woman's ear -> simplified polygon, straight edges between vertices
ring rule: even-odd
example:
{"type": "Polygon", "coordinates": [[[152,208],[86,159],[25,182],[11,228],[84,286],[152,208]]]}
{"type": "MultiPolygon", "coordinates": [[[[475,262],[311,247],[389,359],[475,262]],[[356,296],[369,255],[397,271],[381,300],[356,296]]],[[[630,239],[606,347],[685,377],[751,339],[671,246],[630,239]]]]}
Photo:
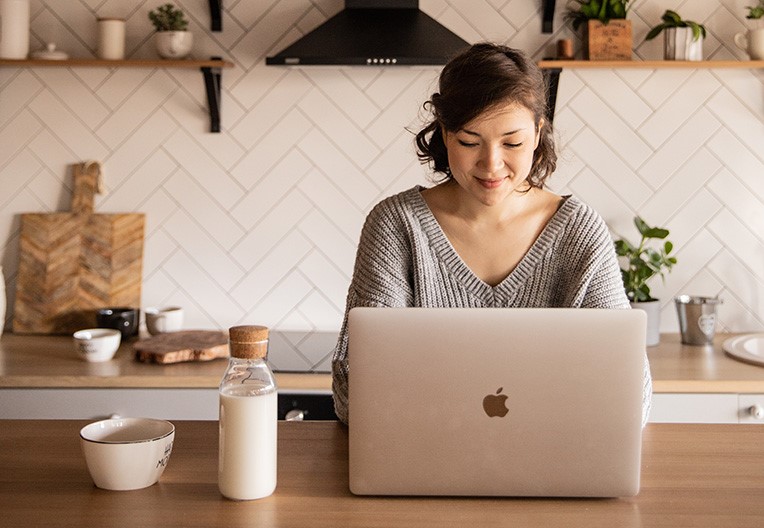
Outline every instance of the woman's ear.
{"type": "Polygon", "coordinates": [[[535,150],[538,146],[540,142],[540,137],[543,126],[545,126],[545,120],[544,118],[540,118],[537,125],[536,126],[536,131],[534,149],[535,150]]]}

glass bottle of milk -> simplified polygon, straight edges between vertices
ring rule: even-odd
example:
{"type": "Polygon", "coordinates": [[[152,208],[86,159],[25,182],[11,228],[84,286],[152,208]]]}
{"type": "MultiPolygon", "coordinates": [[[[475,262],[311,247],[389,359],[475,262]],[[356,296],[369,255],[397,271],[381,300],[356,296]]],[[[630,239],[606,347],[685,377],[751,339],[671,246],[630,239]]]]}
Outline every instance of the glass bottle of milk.
{"type": "Polygon", "coordinates": [[[219,465],[218,480],[220,492],[227,498],[237,500],[253,500],[271,495],[275,489],[277,476],[277,392],[274,376],[265,361],[268,347],[268,328],[261,326],[237,326],[229,329],[230,360],[220,385],[219,446],[219,465]]]}

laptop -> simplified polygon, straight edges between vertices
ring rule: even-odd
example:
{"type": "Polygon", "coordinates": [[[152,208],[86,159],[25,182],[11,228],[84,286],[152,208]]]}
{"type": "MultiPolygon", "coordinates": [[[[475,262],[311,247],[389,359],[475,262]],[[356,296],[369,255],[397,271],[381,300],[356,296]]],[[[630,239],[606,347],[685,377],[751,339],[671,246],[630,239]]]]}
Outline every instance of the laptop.
{"type": "Polygon", "coordinates": [[[646,319],[642,310],[457,308],[353,308],[349,314],[349,491],[358,495],[592,497],[620,497],[637,495],[640,483],[642,393],[646,319]]]}

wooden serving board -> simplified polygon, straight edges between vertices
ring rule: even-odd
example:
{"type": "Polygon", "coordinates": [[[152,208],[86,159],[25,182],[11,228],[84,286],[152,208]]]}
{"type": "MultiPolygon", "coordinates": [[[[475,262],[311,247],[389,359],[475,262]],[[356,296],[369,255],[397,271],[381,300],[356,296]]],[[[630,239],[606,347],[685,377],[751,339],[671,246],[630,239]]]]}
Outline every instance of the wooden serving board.
{"type": "Polygon", "coordinates": [[[133,343],[136,361],[164,364],[192,361],[207,361],[219,358],[229,357],[228,333],[217,331],[188,330],[161,334],[133,343]]]}
{"type": "Polygon", "coordinates": [[[14,308],[13,332],[20,334],[68,334],[77,330],[95,326],[95,309],[110,306],[140,307],[145,215],[138,213],[94,214],[94,197],[100,184],[101,168],[97,162],[73,165],[72,212],[21,214],[19,262],[14,308]]]}

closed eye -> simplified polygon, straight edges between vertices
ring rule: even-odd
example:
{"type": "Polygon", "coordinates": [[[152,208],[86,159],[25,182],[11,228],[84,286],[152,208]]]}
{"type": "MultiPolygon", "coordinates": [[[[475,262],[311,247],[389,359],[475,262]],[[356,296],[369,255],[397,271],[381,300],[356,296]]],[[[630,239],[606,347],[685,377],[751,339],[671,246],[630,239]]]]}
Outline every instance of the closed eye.
{"type": "Polygon", "coordinates": [[[506,143],[504,144],[506,147],[515,148],[519,147],[523,145],[522,141],[521,143],[506,143]]]}
{"type": "Polygon", "coordinates": [[[465,140],[458,140],[458,143],[462,146],[468,147],[472,147],[477,146],[477,143],[464,141],[465,140]]]}

